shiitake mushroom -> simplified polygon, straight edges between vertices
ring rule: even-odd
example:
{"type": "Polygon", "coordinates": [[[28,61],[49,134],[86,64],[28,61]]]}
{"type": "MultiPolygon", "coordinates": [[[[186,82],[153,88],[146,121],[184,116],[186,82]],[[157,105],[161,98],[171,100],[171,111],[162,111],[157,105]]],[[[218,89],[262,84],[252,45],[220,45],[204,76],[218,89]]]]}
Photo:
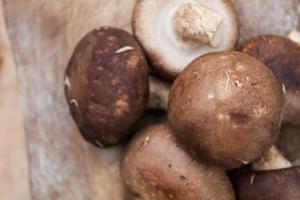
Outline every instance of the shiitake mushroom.
{"type": "Polygon", "coordinates": [[[127,191],[126,200],[167,200],[171,199],[176,200],[197,200],[201,199],[210,200],[234,200],[235,197],[233,189],[228,177],[224,171],[218,167],[212,166],[193,160],[188,153],[186,153],[176,141],[171,130],[167,124],[158,124],[146,128],[136,135],[134,137],[129,144],[121,163],[121,172],[126,191],[127,191]]]}
{"type": "Polygon", "coordinates": [[[147,54],[151,64],[161,75],[170,79],[174,79],[190,62],[199,56],[211,52],[234,49],[239,35],[237,17],[233,6],[230,0],[199,0],[195,1],[183,0],[170,1],[152,0],[138,0],[133,13],[133,31],[135,36],[147,54]]]}
{"type": "Polygon", "coordinates": [[[210,53],[200,57],[192,62],[177,78],[171,88],[168,109],[168,119],[171,127],[178,141],[182,143],[187,151],[195,157],[206,161],[212,164],[218,165],[228,168],[234,168],[248,163],[258,158],[272,146],[279,133],[282,120],[284,101],[284,97],[281,84],[270,69],[256,59],[246,54],[232,51],[226,52],[210,53]]]}
{"type": "Polygon", "coordinates": [[[65,77],[65,92],[68,104],[72,115],[83,137],[88,141],[100,147],[108,147],[119,143],[125,139],[131,132],[132,127],[142,115],[146,107],[149,92],[148,73],[148,66],[142,50],[132,35],[120,29],[109,27],[101,27],[90,32],[82,39],[76,47],[66,70],[65,77]]]}
{"type": "Polygon", "coordinates": [[[273,35],[264,35],[262,36],[258,36],[249,40],[242,46],[241,51],[250,55],[256,58],[262,62],[271,69],[278,78],[282,83],[285,90],[285,98],[286,102],[284,116],[283,120],[285,124],[300,125],[300,55],[300,45],[287,38],[279,36],[273,35]]]}
{"type": "Polygon", "coordinates": [[[234,170],[231,174],[231,179],[236,191],[237,198],[240,200],[296,200],[300,198],[300,164],[292,163],[282,155],[280,151],[274,146],[264,155],[264,156],[257,161],[252,164],[251,169],[246,168],[234,170]]]}

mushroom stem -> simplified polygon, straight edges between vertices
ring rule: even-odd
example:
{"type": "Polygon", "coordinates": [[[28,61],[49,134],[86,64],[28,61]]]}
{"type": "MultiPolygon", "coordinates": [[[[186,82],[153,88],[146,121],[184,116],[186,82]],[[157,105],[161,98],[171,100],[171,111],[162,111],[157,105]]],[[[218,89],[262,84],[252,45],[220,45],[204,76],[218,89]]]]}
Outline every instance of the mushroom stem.
{"type": "Polygon", "coordinates": [[[220,37],[217,33],[222,22],[222,16],[218,13],[199,4],[185,3],[179,7],[173,18],[173,28],[178,38],[184,42],[189,42],[194,44],[195,43],[199,45],[208,45],[213,47],[217,47],[220,42],[220,37]]]}
{"type": "Polygon", "coordinates": [[[262,157],[258,160],[252,163],[252,169],[258,171],[263,171],[280,169],[289,168],[292,166],[291,162],[285,158],[279,150],[274,146],[272,146],[268,152],[262,157]]]}
{"type": "Polygon", "coordinates": [[[287,38],[288,38],[294,42],[300,45],[300,32],[297,30],[293,30],[289,32],[287,36],[287,38]]]}
{"type": "Polygon", "coordinates": [[[160,79],[153,76],[151,76],[149,77],[150,85],[150,93],[147,108],[154,109],[168,110],[167,109],[168,103],[168,99],[171,85],[168,83],[161,80],[160,79]]]}

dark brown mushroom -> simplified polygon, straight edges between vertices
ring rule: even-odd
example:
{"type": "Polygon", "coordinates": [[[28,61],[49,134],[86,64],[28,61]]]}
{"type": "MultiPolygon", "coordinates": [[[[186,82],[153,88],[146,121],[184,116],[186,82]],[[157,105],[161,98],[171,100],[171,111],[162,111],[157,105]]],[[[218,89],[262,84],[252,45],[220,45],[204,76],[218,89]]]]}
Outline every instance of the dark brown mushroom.
{"type": "Polygon", "coordinates": [[[288,161],[273,147],[262,159],[257,162],[261,162],[253,166],[252,165],[252,169],[245,169],[237,170],[231,174],[231,178],[235,188],[237,197],[240,200],[296,200],[300,199],[300,165],[293,165],[288,161]]]}
{"type": "Polygon", "coordinates": [[[131,132],[132,127],[142,115],[146,107],[148,96],[148,66],[142,50],[132,35],[120,29],[109,27],[103,27],[92,31],[83,38],[76,47],[68,66],[65,75],[65,92],[68,104],[73,117],[84,138],[88,141],[100,147],[106,147],[117,144],[125,139],[131,132]]]}
{"type": "Polygon", "coordinates": [[[300,55],[300,45],[286,38],[280,36],[270,35],[260,36],[251,39],[244,44],[241,51],[250,55],[256,58],[268,66],[274,73],[279,79],[282,82],[285,93],[286,104],[285,109],[284,117],[283,119],[285,124],[296,124],[300,125],[300,55]]]}

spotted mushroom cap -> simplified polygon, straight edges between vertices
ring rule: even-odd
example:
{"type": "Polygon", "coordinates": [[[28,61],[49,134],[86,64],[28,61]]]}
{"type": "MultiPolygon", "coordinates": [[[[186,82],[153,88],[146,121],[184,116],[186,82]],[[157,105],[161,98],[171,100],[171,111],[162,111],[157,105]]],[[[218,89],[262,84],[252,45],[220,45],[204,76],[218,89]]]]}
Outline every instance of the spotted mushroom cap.
{"type": "Polygon", "coordinates": [[[103,27],[89,32],[77,45],[71,58],[65,73],[65,92],[68,104],[72,115],[83,137],[88,141],[100,147],[108,147],[119,143],[125,139],[131,132],[132,127],[142,115],[146,107],[149,92],[148,73],[148,66],[144,55],[140,47],[132,35],[123,30],[111,27],[103,27]]]}

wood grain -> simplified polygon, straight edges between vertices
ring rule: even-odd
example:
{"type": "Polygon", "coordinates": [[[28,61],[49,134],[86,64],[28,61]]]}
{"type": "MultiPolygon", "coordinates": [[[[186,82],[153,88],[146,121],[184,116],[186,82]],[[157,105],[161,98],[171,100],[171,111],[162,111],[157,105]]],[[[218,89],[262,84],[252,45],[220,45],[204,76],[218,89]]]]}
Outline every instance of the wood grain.
{"type": "Polygon", "coordinates": [[[30,195],[28,169],[28,161],[27,157],[25,133],[22,120],[20,96],[17,85],[15,65],[13,61],[12,53],[5,26],[2,5],[2,1],[0,1],[0,97],[0,123],[1,121],[0,131],[1,136],[0,145],[0,200],[20,200],[18,199],[30,200],[30,195]]]}
{"type": "Polygon", "coordinates": [[[28,0],[24,1],[16,0],[4,0],[5,13],[17,65],[17,71],[23,103],[23,108],[30,163],[30,175],[32,198],[38,200],[43,199],[84,200],[88,199],[109,200],[116,200],[123,199],[123,192],[119,172],[119,160],[122,147],[113,148],[108,150],[100,150],[83,141],[70,116],[63,92],[63,75],[64,71],[75,45],[82,36],[92,29],[104,25],[112,25],[130,30],[131,11],[134,4],[134,0],[55,0],[51,1],[41,0],[28,0]]]}

